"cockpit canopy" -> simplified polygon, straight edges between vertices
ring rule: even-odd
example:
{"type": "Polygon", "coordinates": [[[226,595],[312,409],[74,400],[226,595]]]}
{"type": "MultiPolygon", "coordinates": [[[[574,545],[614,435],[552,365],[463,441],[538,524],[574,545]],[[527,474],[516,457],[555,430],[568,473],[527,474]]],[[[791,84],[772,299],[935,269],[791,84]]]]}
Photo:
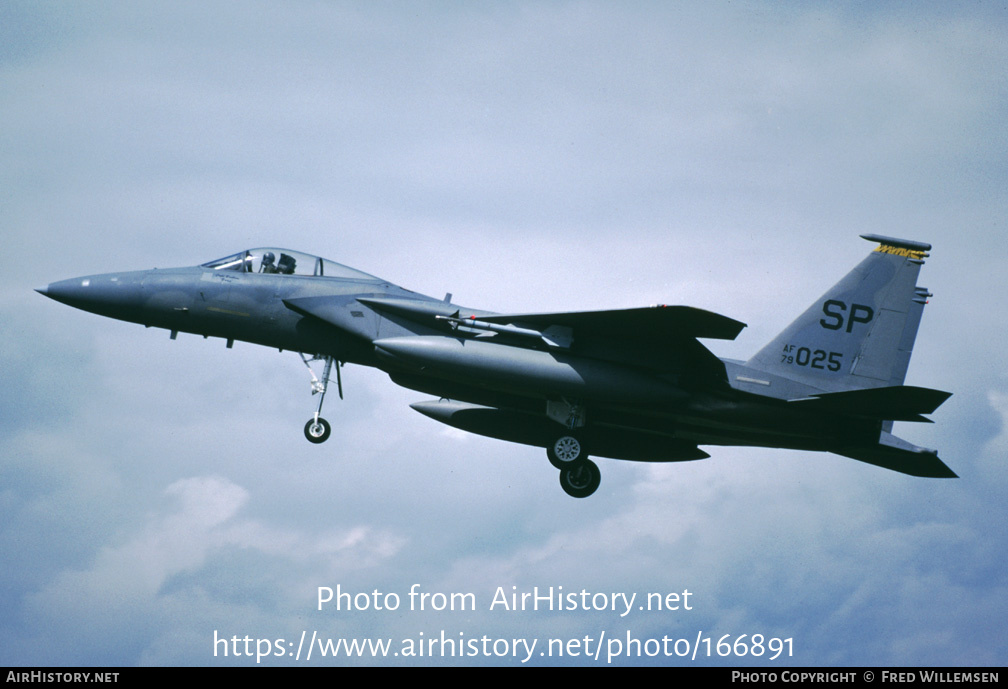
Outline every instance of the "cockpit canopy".
{"type": "Polygon", "coordinates": [[[214,270],[254,273],[375,280],[375,277],[323,258],[292,250],[276,248],[259,248],[241,252],[203,264],[202,267],[214,270]]]}

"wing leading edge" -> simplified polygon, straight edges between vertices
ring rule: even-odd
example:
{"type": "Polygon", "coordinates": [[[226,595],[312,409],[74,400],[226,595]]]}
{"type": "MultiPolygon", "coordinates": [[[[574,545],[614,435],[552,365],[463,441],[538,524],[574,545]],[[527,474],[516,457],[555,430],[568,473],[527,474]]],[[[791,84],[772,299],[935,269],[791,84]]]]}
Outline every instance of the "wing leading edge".
{"type": "Polygon", "coordinates": [[[658,306],[613,310],[527,314],[508,314],[479,317],[483,321],[527,327],[542,328],[557,326],[572,328],[576,336],[613,337],[644,340],[694,338],[734,340],[746,324],[716,313],[688,306],[662,306],[658,306]]]}

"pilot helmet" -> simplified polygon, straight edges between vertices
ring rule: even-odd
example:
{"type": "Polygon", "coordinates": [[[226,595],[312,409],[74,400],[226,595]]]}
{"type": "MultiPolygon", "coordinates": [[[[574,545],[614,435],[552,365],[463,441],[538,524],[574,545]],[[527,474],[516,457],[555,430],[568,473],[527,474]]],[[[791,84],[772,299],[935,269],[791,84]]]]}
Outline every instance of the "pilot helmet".
{"type": "Polygon", "coordinates": [[[263,264],[273,264],[275,259],[275,255],[271,252],[266,252],[263,257],[263,264]]]}

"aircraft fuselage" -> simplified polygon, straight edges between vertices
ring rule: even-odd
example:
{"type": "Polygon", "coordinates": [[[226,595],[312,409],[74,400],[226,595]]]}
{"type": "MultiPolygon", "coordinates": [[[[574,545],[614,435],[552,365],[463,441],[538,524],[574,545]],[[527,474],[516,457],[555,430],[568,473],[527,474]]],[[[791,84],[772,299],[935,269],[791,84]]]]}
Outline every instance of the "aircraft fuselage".
{"type": "MultiPolygon", "coordinates": [[[[584,454],[645,461],[681,461],[708,457],[697,445],[752,445],[836,452],[917,476],[952,474],[935,456],[888,435],[891,419],[920,420],[948,394],[901,386],[906,363],[876,356],[867,344],[877,314],[887,314],[867,293],[848,310],[846,301],[824,295],[820,315],[815,306],[756,357],[762,365],[717,359],[696,338],[733,339],[744,325],[720,315],[682,306],[617,311],[503,316],[420,295],[376,277],[306,254],[261,248],[195,267],[102,274],[56,282],[38,291],[62,303],[111,318],[182,332],[300,352],[327,362],[323,380],[315,383],[323,398],[332,365],[348,362],[382,369],[399,385],[438,396],[439,400],[414,404],[414,409],[438,421],[478,434],[548,448],[551,462],[561,470],[561,483],[571,495],[586,496],[598,486],[598,470],[584,454]],[[857,374],[879,378],[862,383],[857,374]]],[[[912,346],[920,313],[914,306],[903,321],[884,323],[895,334],[884,337],[912,346]]],[[[331,429],[319,416],[320,407],[304,430],[310,441],[322,442],[331,429]]],[[[870,258],[856,271],[875,270],[873,261],[895,262],[891,257],[870,258]]],[[[920,243],[903,242],[920,254],[920,243]]]]}

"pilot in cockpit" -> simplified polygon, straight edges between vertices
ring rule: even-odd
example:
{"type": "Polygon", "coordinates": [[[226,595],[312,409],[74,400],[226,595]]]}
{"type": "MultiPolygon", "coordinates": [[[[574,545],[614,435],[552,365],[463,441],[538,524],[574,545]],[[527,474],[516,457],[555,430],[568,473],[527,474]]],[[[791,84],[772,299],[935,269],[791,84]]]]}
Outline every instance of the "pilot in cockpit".
{"type": "Polygon", "coordinates": [[[282,252],[280,258],[277,264],[277,270],[280,274],[291,275],[295,274],[296,260],[293,256],[282,252]]]}
{"type": "Polygon", "coordinates": [[[274,262],[275,260],[275,255],[271,252],[266,252],[263,256],[262,263],[260,269],[260,273],[277,273],[278,271],[277,267],[274,262]]]}

